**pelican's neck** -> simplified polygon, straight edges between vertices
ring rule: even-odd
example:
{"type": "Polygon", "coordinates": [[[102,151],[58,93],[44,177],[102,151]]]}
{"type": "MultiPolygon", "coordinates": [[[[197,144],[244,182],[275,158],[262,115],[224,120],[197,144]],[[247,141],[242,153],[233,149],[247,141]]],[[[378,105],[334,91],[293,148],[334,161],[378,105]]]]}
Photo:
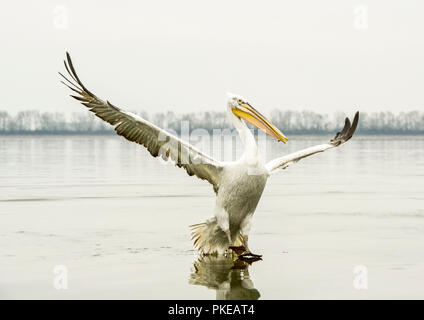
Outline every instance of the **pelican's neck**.
{"type": "Polygon", "coordinates": [[[259,159],[258,150],[257,144],[253,135],[243,120],[241,120],[230,111],[229,112],[230,117],[234,126],[238,132],[241,140],[244,146],[244,152],[242,157],[242,161],[243,160],[251,165],[256,165],[259,159]]]}

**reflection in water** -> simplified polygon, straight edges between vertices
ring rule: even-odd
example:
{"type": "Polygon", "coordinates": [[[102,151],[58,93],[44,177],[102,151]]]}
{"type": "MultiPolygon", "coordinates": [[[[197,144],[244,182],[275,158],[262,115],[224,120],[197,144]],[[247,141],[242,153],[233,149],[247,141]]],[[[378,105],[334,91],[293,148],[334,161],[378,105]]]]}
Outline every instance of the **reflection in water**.
{"type": "Polygon", "coordinates": [[[204,286],[208,288],[216,290],[216,300],[257,300],[260,296],[259,290],[255,289],[248,270],[249,263],[239,260],[235,260],[231,257],[219,256],[201,256],[194,264],[194,270],[191,275],[190,284],[204,286]]]}

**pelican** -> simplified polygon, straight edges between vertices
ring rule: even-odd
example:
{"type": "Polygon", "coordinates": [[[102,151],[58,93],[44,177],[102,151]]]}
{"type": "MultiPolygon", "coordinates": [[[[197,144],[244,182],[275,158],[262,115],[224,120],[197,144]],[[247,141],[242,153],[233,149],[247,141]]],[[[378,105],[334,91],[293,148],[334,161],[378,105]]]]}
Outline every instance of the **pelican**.
{"type": "Polygon", "coordinates": [[[66,52],[65,68],[69,76],[68,78],[59,72],[65,81],[60,81],[74,92],[71,96],[79,101],[98,117],[112,125],[117,134],[122,136],[128,140],[139,144],[145,147],[153,157],[160,157],[167,161],[173,161],[177,167],[183,168],[191,176],[195,176],[210,183],[216,195],[216,200],[213,217],[202,223],[191,226],[195,248],[202,254],[226,254],[230,248],[240,257],[257,259],[261,256],[251,253],[248,243],[251,220],[260,199],[269,176],[280,169],[284,169],[303,158],[339,146],[349,140],[355,132],[359,117],[359,111],[355,114],[353,123],[346,117],[344,128],[329,142],[311,147],[294,153],[277,158],[267,163],[260,156],[256,142],[246,123],[253,125],[278,141],[286,143],[288,138],[242,97],[233,95],[228,98],[227,105],[228,116],[238,132],[245,150],[239,160],[231,162],[221,162],[202,152],[194,147],[137,115],[119,108],[108,101],[100,99],[86,88],[79,78],[72,63],[70,55],[66,52]]]}

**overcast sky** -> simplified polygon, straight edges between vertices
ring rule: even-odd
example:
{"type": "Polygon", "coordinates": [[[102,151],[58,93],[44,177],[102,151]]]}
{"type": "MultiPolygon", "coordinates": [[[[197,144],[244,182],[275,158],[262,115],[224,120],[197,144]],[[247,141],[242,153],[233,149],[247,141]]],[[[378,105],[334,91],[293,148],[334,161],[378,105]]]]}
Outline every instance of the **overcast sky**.
{"type": "Polygon", "coordinates": [[[19,110],[32,109],[73,112],[81,110],[82,106],[68,97],[68,90],[59,83],[58,71],[64,71],[62,62],[66,50],[70,52],[79,75],[91,91],[119,106],[132,110],[188,112],[209,110],[224,111],[226,92],[233,92],[243,96],[261,111],[267,113],[274,108],[300,110],[304,109],[330,113],[334,111],[352,112],[357,109],[364,111],[389,110],[396,112],[413,109],[424,110],[424,1],[342,1],[338,0],[304,1],[184,1],[15,1],[1,0],[0,5],[0,109],[13,113],[19,110]]]}

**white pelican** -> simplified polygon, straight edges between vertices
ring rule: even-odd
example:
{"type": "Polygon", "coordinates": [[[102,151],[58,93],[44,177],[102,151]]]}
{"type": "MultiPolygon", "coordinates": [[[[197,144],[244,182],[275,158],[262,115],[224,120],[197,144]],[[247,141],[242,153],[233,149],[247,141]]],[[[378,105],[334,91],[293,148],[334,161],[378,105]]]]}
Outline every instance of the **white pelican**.
{"type": "Polygon", "coordinates": [[[59,73],[67,82],[62,82],[79,95],[70,95],[78,100],[97,116],[112,125],[117,133],[129,140],[142,145],[155,157],[160,156],[165,160],[171,160],[179,167],[185,169],[190,176],[194,175],[209,182],[213,187],[216,194],[216,203],[213,217],[205,222],[192,226],[192,233],[195,247],[203,254],[218,254],[225,253],[230,247],[241,257],[261,258],[251,253],[248,246],[248,239],[252,216],[260,199],[269,175],[279,169],[283,169],[305,157],[336,147],[349,140],[354,134],[360,113],[356,112],[353,123],[346,117],[344,128],[332,140],[327,143],[311,147],[273,160],[265,164],[259,154],[255,139],[245,122],[252,124],[277,140],[286,143],[288,139],[261,114],[241,97],[232,96],[228,99],[227,106],[228,115],[239,134],[244,147],[244,153],[239,160],[232,162],[221,162],[212,158],[194,147],[144,119],[132,113],[119,108],[99,98],[88,90],[79,79],[75,71],[69,53],[64,63],[70,79],[59,73]]]}

